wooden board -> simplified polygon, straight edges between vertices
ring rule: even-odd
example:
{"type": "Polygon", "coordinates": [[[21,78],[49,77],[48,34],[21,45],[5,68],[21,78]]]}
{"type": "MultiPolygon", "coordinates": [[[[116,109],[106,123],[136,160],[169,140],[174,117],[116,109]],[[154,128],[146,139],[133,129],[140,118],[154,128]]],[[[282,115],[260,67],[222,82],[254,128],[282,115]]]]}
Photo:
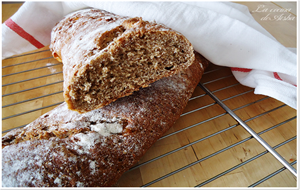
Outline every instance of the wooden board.
{"type": "Polygon", "coordinates": [[[9,18],[21,7],[23,3],[19,3],[15,2],[16,3],[10,2],[2,2],[2,23],[6,21],[9,18]]]}
{"type": "MultiPolygon", "coordinates": [[[[199,87],[197,87],[182,116],[170,130],[165,134],[163,138],[156,142],[134,168],[124,174],[115,186],[125,187],[137,187],[145,185],[152,187],[193,187],[199,185],[205,187],[247,187],[282,169],[283,165],[278,161],[235,120],[208,95],[199,87]]],[[[2,134],[14,128],[26,125],[41,115],[52,109],[63,101],[62,90],[62,64],[53,59],[48,46],[44,48],[7,59],[2,60],[2,134]]],[[[297,161],[297,141],[296,137],[297,131],[297,111],[274,99],[252,93],[253,89],[240,85],[233,76],[229,68],[210,65],[203,77],[201,82],[230,108],[271,146],[290,163],[297,161]]],[[[267,13],[255,11],[260,6],[270,9],[291,9],[289,13],[296,15],[296,2],[238,2],[248,7],[253,17],[283,45],[289,47],[296,47],[296,21],[271,21],[261,20],[267,13]]],[[[262,181],[257,187],[297,187],[297,179],[286,169],[272,177],[262,181]]],[[[2,4],[2,16],[12,15],[15,10],[7,4],[2,4]]],[[[295,169],[298,164],[294,164],[295,169]]]]}

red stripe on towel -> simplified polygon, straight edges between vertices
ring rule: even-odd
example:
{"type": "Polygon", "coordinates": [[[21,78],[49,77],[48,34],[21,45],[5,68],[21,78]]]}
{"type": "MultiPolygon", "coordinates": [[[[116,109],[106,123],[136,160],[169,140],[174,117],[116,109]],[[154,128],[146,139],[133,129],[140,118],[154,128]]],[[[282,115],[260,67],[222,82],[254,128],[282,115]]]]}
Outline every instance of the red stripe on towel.
{"type": "Polygon", "coordinates": [[[278,74],[277,72],[273,72],[274,77],[277,79],[282,81],[282,80],[278,74]]]}
{"type": "Polygon", "coordinates": [[[5,21],[5,25],[7,26],[16,33],[23,38],[29,42],[37,48],[41,48],[45,46],[37,40],[31,35],[28,33],[21,27],[17,24],[10,18],[9,19],[5,21]]]}
{"type": "MultiPolygon", "coordinates": [[[[279,75],[277,72],[273,72],[273,76],[277,79],[283,81],[283,80],[279,75]]],[[[296,87],[298,86],[293,84],[291,85],[294,85],[296,87]]]]}
{"type": "Polygon", "coordinates": [[[248,72],[252,71],[252,69],[240,68],[232,67],[231,70],[234,71],[244,72],[248,72]]]}

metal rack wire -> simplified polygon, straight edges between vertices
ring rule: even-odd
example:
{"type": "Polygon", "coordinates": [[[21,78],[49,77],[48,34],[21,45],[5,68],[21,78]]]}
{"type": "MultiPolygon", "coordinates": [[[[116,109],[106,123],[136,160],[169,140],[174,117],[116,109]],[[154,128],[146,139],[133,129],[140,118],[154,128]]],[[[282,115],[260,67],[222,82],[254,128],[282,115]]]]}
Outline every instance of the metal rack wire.
{"type": "MultiPolygon", "coordinates": [[[[217,183],[218,179],[222,179],[238,170],[243,169],[246,173],[251,171],[246,166],[254,162],[260,163],[259,158],[271,154],[275,159],[271,161],[277,165],[269,171],[261,174],[259,179],[254,178],[250,180],[244,173],[244,177],[248,179],[248,183],[244,183],[239,186],[256,187],[285,172],[290,180],[283,185],[290,186],[296,186],[297,176],[296,166],[297,162],[295,158],[287,160],[282,152],[277,151],[280,147],[284,147],[291,143],[295,144],[297,138],[295,133],[288,132],[283,141],[274,145],[263,138],[263,135],[288,125],[292,132],[296,130],[296,122],[297,118],[296,111],[281,103],[268,97],[254,95],[252,89],[241,86],[233,77],[228,67],[211,66],[205,73],[193,96],[189,101],[187,108],[179,120],[186,121],[196,117],[200,118],[185,126],[180,123],[161,138],[157,143],[174,138],[182,138],[190,131],[196,129],[200,131],[209,130],[205,135],[200,135],[194,140],[189,140],[174,148],[172,147],[161,151],[159,146],[149,150],[151,155],[141,161],[122,176],[117,185],[122,186],[162,186],[162,182],[187,170],[193,170],[193,166],[201,167],[208,170],[210,166],[201,166],[203,162],[213,159],[229,151],[238,152],[236,147],[254,140],[262,147],[261,151],[246,157],[238,163],[236,161],[220,170],[215,169],[213,173],[205,176],[193,176],[196,180],[188,185],[197,187],[210,186],[224,186],[229,183],[217,183]],[[167,169],[153,177],[136,182],[149,171],[144,169],[149,165],[156,163],[164,163],[164,159],[187,150],[194,151],[195,160],[186,161],[172,169],[167,169]],[[238,137],[234,134],[236,139],[219,142],[225,144],[204,155],[198,153],[205,152],[204,148],[197,151],[199,143],[215,142],[215,138],[238,128],[242,128],[248,132],[238,137]],[[271,121],[272,126],[259,128],[259,123],[267,117],[276,117],[281,112],[287,112],[280,122],[271,121]],[[252,106],[264,110],[256,115],[247,113],[252,106]],[[226,122],[223,127],[219,121],[225,117],[226,122]],[[208,113],[208,118],[200,117],[202,113],[208,113]],[[234,106],[226,102],[239,102],[234,106]],[[210,130],[209,127],[215,125],[219,127],[210,130]],[[133,180],[129,180],[130,176],[138,176],[133,180]],[[256,125],[247,124],[257,121],[256,125]],[[246,114],[248,118],[244,118],[242,112],[246,114]],[[237,94],[227,93],[233,91],[237,94]],[[263,106],[270,105],[267,109],[263,106]]],[[[2,130],[3,134],[13,129],[23,127],[40,115],[52,109],[63,102],[62,91],[62,65],[52,58],[48,48],[8,58],[3,61],[2,74],[2,109],[3,113],[2,120],[2,130]]],[[[291,150],[291,155],[296,155],[296,148],[291,150]]],[[[278,186],[270,182],[269,186],[278,186]]],[[[219,160],[221,165],[226,161],[219,160]]],[[[187,183],[178,183],[179,186],[187,183]]]]}

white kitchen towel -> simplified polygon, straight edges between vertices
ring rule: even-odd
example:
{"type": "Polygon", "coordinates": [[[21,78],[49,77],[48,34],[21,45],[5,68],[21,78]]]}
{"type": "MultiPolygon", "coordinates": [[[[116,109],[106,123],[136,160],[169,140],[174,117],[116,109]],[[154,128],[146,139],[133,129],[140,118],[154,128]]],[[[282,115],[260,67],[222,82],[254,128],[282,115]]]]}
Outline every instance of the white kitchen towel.
{"type": "Polygon", "coordinates": [[[49,45],[51,30],[55,24],[67,14],[80,9],[91,7],[102,9],[120,15],[134,17],[141,17],[145,20],[161,23],[185,35],[191,42],[196,50],[213,63],[219,65],[231,67],[234,75],[241,84],[255,88],[254,93],[266,95],[277,99],[285,103],[295,109],[297,108],[297,58],[295,49],[292,51],[281,44],[259,24],[252,17],[247,7],[242,5],[228,2],[167,2],[152,1],[154,2],[135,1],[131,2],[127,1],[96,1],[74,2],[70,1],[62,2],[40,2],[32,1],[24,3],[18,12],[5,22],[2,26],[2,58],[32,50],[49,45]]]}

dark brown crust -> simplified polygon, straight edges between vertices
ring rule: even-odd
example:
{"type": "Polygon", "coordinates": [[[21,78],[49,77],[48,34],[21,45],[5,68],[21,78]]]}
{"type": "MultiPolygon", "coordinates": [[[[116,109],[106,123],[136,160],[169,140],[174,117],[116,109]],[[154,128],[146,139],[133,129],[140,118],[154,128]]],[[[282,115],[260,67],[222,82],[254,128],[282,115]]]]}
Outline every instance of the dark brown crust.
{"type": "Polygon", "coordinates": [[[203,73],[203,69],[208,61],[198,54],[196,54],[196,60],[187,70],[173,76],[164,78],[154,83],[149,87],[136,92],[133,95],[121,98],[107,106],[100,109],[83,114],[68,110],[65,103],[45,114],[24,128],[15,130],[8,133],[2,138],[2,178],[3,186],[19,186],[52,187],[63,186],[67,187],[83,186],[87,187],[108,186],[113,186],[122,174],[136,164],[153,143],[157,141],[174,123],[180,116],[200,79],[203,73]],[[123,129],[121,133],[103,136],[90,129],[97,123],[111,123],[116,122],[122,125],[123,129]],[[92,140],[89,144],[82,140],[92,140]]]}
{"type": "MultiPolygon", "coordinates": [[[[170,76],[191,65],[194,59],[193,48],[190,42],[184,36],[173,30],[157,23],[144,21],[140,18],[131,18],[119,16],[102,10],[92,9],[88,9],[79,11],[66,17],[55,26],[51,35],[51,43],[50,48],[54,57],[58,60],[63,62],[64,84],[64,97],[69,109],[83,113],[95,109],[100,108],[122,97],[127,96],[140,89],[164,77],[170,76]],[[139,40],[145,36],[154,36],[154,34],[160,36],[165,36],[166,43],[171,40],[175,41],[167,43],[178,45],[181,43],[179,49],[184,52],[185,62],[179,61],[178,64],[171,60],[172,55],[181,56],[181,52],[177,53],[170,51],[170,56],[163,52],[166,48],[166,44],[158,46],[160,54],[155,54],[159,59],[164,56],[168,58],[162,63],[167,65],[158,64],[160,68],[149,68],[143,66],[139,69],[136,65],[134,67],[138,73],[145,68],[149,70],[137,74],[137,79],[130,75],[128,83],[124,74],[133,72],[125,70],[125,66],[119,71],[113,72],[105,76],[105,64],[116,60],[116,57],[123,54],[122,50],[126,47],[130,48],[128,44],[135,44],[139,40]],[[173,64],[171,70],[165,70],[169,64],[173,64]],[[114,79],[124,82],[115,85],[114,79]],[[116,75],[120,73],[120,75],[113,78],[109,78],[111,74],[116,75]],[[147,79],[142,79],[141,76],[147,76],[147,79]],[[93,76],[90,80],[85,76],[93,76]],[[148,74],[150,69],[154,74],[148,74]],[[101,88],[102,83],[106,89],[101,88]]],[[[125,63],[125,59],[121,59],[113,64],[122,65],[130,65],[125,63]]],[[[129,52],[139,56],[142,51],[135,49],[129,52]]],[[[151,50],[149,57],[154,55],[151,50]]],[[[164,41],[162,40],[149,40],[152,41],[164,41]]],[[[113,70],[108,65],[109,71],[113,70]]]]}

